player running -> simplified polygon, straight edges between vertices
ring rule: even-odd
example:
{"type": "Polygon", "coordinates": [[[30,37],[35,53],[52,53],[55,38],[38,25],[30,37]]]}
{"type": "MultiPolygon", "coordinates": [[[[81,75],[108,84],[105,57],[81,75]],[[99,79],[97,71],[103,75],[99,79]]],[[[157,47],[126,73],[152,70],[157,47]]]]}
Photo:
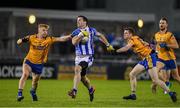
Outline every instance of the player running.
{"type": "Polygon", "coordinates": [[[138,54],[142,59],[132,70],[129,75],[130,79],[131,90],[131,94],[127,96],[124,96],[123,99],[127,99],[136,100],[136,91],[137,83],[136,76],[144,70],[146,70],[148,71],[151,78],[154,83],[158,85],[164,90],[168,92],[173,102],[175,102],[177,101],[176,94],[175,92],[171,92],[165,84],[165,83],[158,78],[158,76],[156,68],[156,56],[155,51],[151,49],[148,43],[144,41],[138,36],[136,36],[133,28],[129,27],[124,29],[124,39],[127,40],[127,45],[115,51],[118,53],[125,52],[132,48],[134,52],[138,54]]]}
{"type": "MultiPolygon", "coordinates": [[[[169,88],[171,85],[171,83],[169,81],[170,77],[170,73],[171,73],[173,78],[177,80],[179,83],[180,85],[180,76],[179,76],[177,67],[176,58],[174,51],[174,49],[180,48],[174,36],[171,32],[168,31],[168,22],[167,18],[163,17],[162,17],[159,22],[159,27],[160,31],[156,33],[154,39],[155,37],[156,47],[156,51],[158,56],[157,65],[157,70],[159,74],[160,79],[162,79],[166,84],[169,88]]],[[[156,89],[156,87],[155,83],[152,87],[152,89],[155,93],[156,89]]]]}
{"type": "Polygon", "coordinates": [[[19,87],[18,92],[17,101],[22,101],[20,100],[24,99],[23,93],[23,89],[25,85],[25,83],[28,78],[30,73],[32,72],[32,87],[30,91],[30,93],[32,97],[33,101],[38,101],[38,98],[36,92],[38,86],[38,82],[40,79],[40,75],[41,75],[44,63],[46,63],[47,62],[48,54],[50,47],[54,42],[63,42],[68,40],[71,39],[71,35],[60,37],[54,37],[48,36],[48,32],[49,26],[45,24],[39,24],[38,27],[38,33],[33,35],[29,35],[23,38],[19,39],[18,38],[17,44],[20,45],[23,43],[27,43],[28,41],[30,48],[29,46],[29,51],[27,55],[24,60],[23,65],[23,72],[21,77],[19,81],[19,87]]]}
{"type": "Polygon", "coordinates": [[[98,36],[103,43],[107,46],[107,50],[110,51],[115,49],[108,43],[108,42],[104,36],[100,32],[96,31],[96,29],[88,26],[88,21],[87,17],[83,16],[78,16],[77,19],[77,26],[78,28],[72,32],[72,42],[74,46],[75,44],[75,51],[76,55],[75,62],[75,71],[73,89],[68,92],[68,95],[72,97],[73,98],[75,98],[77,94],[78,85],[80,82],[81,81],[88,90],[89,91],[90,101],[92,102],[94,98],[94,96],[95,88],[90,84],[90,80],[87,78],[86,73],[87,69],[93,64],[94,47],[93,46],[93,38],[96,36],[98,36]]]}

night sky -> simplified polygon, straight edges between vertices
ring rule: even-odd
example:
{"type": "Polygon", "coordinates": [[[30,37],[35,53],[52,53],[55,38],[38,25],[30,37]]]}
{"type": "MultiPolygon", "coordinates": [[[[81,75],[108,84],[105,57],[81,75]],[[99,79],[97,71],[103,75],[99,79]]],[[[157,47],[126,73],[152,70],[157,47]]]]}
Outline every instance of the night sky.
{"type": "Polygon", "coordinates": [[[26,8],[42,9],[47,9],[62,10],[76,10],[76,0],[1,0],[0,3],[0,7],[11,7],[26,8]]]}

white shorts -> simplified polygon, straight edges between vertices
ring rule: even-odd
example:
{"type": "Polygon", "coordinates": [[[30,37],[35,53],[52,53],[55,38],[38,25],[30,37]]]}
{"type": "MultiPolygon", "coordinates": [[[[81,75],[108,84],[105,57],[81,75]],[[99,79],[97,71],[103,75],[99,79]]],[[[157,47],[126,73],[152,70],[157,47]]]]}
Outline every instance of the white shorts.
{"type": "Polygon", "coordinates": [[[88,63],[88,67],[90,67],[93,63],[93,61],[94,59],[92,55],[77,55],[75,59],[75,65],[79,65],[80,62],[84,61],[88,63]]]}

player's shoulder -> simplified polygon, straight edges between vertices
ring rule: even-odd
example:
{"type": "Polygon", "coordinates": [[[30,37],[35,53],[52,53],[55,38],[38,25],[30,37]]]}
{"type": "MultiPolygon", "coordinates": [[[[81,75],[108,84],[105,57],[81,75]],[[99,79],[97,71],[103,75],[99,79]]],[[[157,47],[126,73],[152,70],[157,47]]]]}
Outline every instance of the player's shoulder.
{"type": "Polygon", "coordinates": [[[137,39],[141,38],[137,35],[135,35],[130,38],[132,39],[137,39]]]}
{"type": "Polygon", "coordinates": [[[36,37],[38,35],[36,34],[31,34],[27,36],[31,37],[36,37]]]}
{"type": "Polygon", "coordinates": [[[89,30],[92,35],[93,33],[93,36],[96,36],[98,31],[93,27],[89,27],[89,30]]]}
{"type": "Polygon", "coordinates": [[[131,42],[135,43],[134,44],[139,42],[141,39],[138,35],[133,35],[135,36],[131,36],[131,39],[130,37],[129,42],[133,43],[131,42]]]}
{"type": "Polygon", "coordinates": [[[48,36],[44,39],[49,40],[53,38],[55,37],[52,36],[48,36]]]}
{"type": "Polygon", "coordinates": [[[135,36],[131,36],[128,40],[128,42],[135,42],[136,39],[138,39],[138,36],[134,35],[135,36]]]}
{"type": "Polygon", "coordinates": [[[155,33],[155,36],[159,35],[161,33],[159,31],[155,33]]]}
{"type": "Polygon", "coordinates": [[[47,39],[56,37],[57,36],[49,35],[46,37],[47,39]]]}
{"type": "Polygon", "coordinates": [[[172,36],[173,34],[173,33],[168,31],[166,34],[169,36],[172,36]]]}
{"type": "Polygon", "coordinates": [[[74,30],[73,33],[80,32],[81,31],[80,28],[78,28],[74,30]]]}
{"type": "Polygon", "coordinates": [[[90,30],[97,30],[93,27],[89,27],[90,30]]]}
{"type": "Polygon", "coordinates": [[[90,32],[97,32],[96,28],[92,27],[89,27],[90,32]]]}
{"type": "Polygon", "coordinates": [[[78,34],[82,31],[78,28],[74,30],[71,35],[74,36],[78,35],[78,34]]]}
{"type": "Polygon", "coordinates": [[[37,36],[37,34],[31,34],[26,36],[30,37],[28,38],[36,38],[37,36]]]}
{"type": "Polygon", "coordinates": [[[28,39],[36,39],[37,35],[38,34],[31,34],[26,36],[30,38],[28,39]]]}

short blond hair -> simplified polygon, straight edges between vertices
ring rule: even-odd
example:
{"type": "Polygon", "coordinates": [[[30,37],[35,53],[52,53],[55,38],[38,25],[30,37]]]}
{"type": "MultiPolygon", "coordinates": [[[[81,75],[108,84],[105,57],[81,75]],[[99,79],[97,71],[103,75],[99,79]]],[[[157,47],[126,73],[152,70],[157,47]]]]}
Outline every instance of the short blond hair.
{"type": "Polygon", "coordinates": [[[45,24],[38,24],[38,28],[45,27],[43,28],[49,29],[49,25],[45,24]]]}

